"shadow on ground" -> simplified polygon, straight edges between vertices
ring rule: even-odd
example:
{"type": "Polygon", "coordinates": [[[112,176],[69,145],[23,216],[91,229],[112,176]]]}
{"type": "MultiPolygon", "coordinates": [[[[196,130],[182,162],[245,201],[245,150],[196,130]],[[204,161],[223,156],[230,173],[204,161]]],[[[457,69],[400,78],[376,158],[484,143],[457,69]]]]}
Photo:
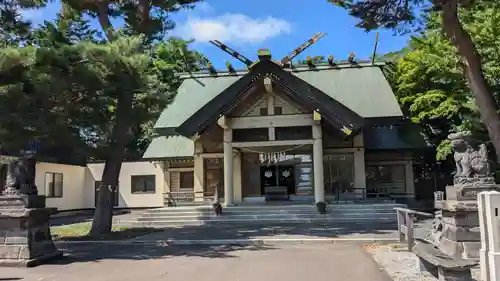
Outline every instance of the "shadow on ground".
{"type": "Polygon", "coordinates": [[[75,263],[93,262],[110,259],[119,260],[137,260],[160,259],[165,259],[182,256],[189,257],[216,258],[237,258],[230,252],[239,251],[266,251],[276,249],[276,247],[269,245],[239,245],[235,244],[221,245],[201,245],[171,246],[164,244],[151,245],[153,244],[143,245],[134,244],[128,245],[99,244],[95,245],[69,245],[65,248],[61,249],[64,253],[64,257],[50,262],[49,264],[60,265],[65,265],[75,263]]]}
{"type": "Polygon", "coordinates": [[[139,237],[134,240],[149,241],[154,241],[171,239],[178,240],[200,240],[223,239],[243,239],[280,238],[328,238],[351,237],[397,237],[396,231],[398,227],[394,224],[349,224],[341,225],[337,224],[319,223],[290,224],[284,223],[262,224],[251,223],[253,224],[211,225],[185,226],[174,228],[168,228],[156,233],[139,237]]]}
{"type": "MultiPolygon", "coordinates": [[[[397,238],[397,226],[393,224],[359,224],[331,225],[327,223],[293,224],[254,224],[249,224],[183,226],[175,228],[155,229],[157,232],[142,236],[134,239],[149,242],[172,240],[210,240],[214,239],[223,240],[237,239],[243,241],[253,239],[271,239],[275,238],[292,239],[325,238],[351,237],[358,238],[397,238]]],[[[243,242],[224,245],[210,245],[170,246],[162,243],[120,245],[106,244],[68,244],[63,250],[66,257],[53,263],[58,264],[64,264],[104,260],[108,259],[129,260],[163,259],[180,256],[211,258],[232,258],[237,257],[231,252],[240,251],[269,251],[277,248],[270,244],[261,245],[254,243],[247,243],[243,242]]],[[[428,228],[430,221],[421,221],[416,224],[416,237],[421,236],[428,228]]]]}
{"type": "MultiPolygon", "coordinates": [[[[51,226],[60,226],[73,224],[92,221],[94,213],[94,210],[85,210],[87,211],[61,212],[56,215],[52,216],[50,222],[51,226]]],[[[114,216],[118,216],[130,214],[133,212],[129,210],[115,210],[113,213],[114,216]]]]}

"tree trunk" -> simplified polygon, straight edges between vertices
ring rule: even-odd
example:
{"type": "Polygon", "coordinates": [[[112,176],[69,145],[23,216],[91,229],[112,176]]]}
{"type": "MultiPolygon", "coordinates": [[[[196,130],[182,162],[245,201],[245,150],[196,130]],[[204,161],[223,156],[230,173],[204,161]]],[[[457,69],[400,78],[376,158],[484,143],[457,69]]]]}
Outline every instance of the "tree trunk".
{"type": "Polygon", "coordinates": [[[102,177],[102,183],[99,188],[96,208],[90,233],[93,236],[108,233],[112,230],[113,204],[113,193],[117,191],[119,176],[123,159],[124,159],[126,146],[130,137],[130,112],[132,111],[133,97],[133,93],[123,91],[117,102],[116,117],[116,123],[111,136],[110,149],[108,156],[106,160],[102,177]]]}
{"type": "MultiPolygon", "coordinates": [[[[125,91],[118,99],[115,119],[116,123],[113,129],[109,146],[109,153],[106,160],[102,177],[101,184],[97,192],[97,202],[90,232],[90,235],[94,236],[111,232],[112,228],[113,211],[114,203],[114,192],[117,192],[119,183],[118,180],[125,152],[125,148],[128,140],[129,123],[128,114],[132,107],[133,96],[127,97],[125,91]]],[[[106,35],[109,43],[114,40],[114,29],[109,19],[109,0],[100,0],[97,3],[99,9],[98,18],[99,23],[106,35]]]]}
{"type": "Polygon", "coordinates": [[[444,1],[442,12],[443,29],[447,37],[457,49],[459,55],[463,60],[463,70],[468,82],[470,88],[475,98],[476,104],[480,112],[481,120],[485,125],[492,143],[495,149],[498,163],[500,160],[500,117],[498,113],[498,106],[489,85],[485,78],[483,73],[481,57],[473,42],[472,38],[469,33],[465,30],[460,21],[458,15],[458,9],[459,5],[457,0],[444,1]]]}

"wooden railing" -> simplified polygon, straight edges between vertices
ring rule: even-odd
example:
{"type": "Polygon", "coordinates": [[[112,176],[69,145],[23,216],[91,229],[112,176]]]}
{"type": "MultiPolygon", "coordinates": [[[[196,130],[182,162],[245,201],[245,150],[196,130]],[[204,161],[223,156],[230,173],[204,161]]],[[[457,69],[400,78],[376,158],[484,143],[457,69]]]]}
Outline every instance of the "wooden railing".
{"type": "Polygon", "coordinates": [[[178,191],[176,192],[165,192],[164,195],[164,199],[167,205],[169,206],[173,206],[174,207],[178,205],[178,203],[185,202],[205,202],[210,201],[211,203],[214,199],[214,194],[201,191],[178,191]]]}
{"type": "Polygon", "coordinates": [[[383,201],[387,201],[385,200],[393,201],[398,198],[405,197],[408,195],[405,193],[400,193],[386,192],[381,190],[377,191],[367,191],[366,188],[350,188],[343,191],[337,188],[337,189],[333,191],[333,194],[325,194],[328,195],[333,195],[335,199],[331,203],[349,202],[353,202],[372,201],[370,200],[378,201],[376,200],[383,201]]]}
{"type": "Polygon", "coordinates": [[[400,242],[402,243],[406,241],[407,245],[407,249],[411,252],[413,247],[414,241],[414,224],[415,220],[418,216],[425,217],[433,218],[435,216],[432,214],[418,211],[405,208],[400,208],[398,207],[393,209],[396,211],[397,217],[398,228],[399,238],[400,242]]]}

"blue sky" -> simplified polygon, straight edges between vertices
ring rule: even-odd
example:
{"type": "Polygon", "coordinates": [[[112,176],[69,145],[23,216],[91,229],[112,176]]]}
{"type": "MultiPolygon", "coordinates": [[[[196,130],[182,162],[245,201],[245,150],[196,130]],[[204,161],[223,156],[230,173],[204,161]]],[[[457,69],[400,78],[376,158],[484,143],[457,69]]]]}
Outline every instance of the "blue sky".
{"type": "MultiPolygon", "coordinates": [[[[280,59],[317,32],[327,32],[326,36],[308,49],[298,57],[321,55],[327,56],[332,55],[338,59],[345,59],[350,52],[355,52],[357,57],[364,60],[371,56],[375,39],[375,32],[368,33],[355,27],[356,19],[349,16],[345,10],[333,6],[325,0],[312,0],[308,1],[290,0],[247,0],[243,1],[215,0],[206,0],[194,9],[172,14],[171,18],[178,24],[170,34],[188,39],[192,38],[197,40],[191,47],[202,52],[213,62],[216,67],[224,67],[225,61],[230,61],[236,66],[242,66],[239,62],[206,41],[213,39],[222,41],[253,60],[259,48],[267,48],[271,50],[274,59],[280,59]]],[[[409,36],[394,35],[391,30],[380,30],[380,40],[377,54],[398,50],[405,46],[409,36]]],[[[32,20],[35,24],[54,18],[59,8],[59,4],[55,2],[42,10],[23,12],[24,17],[32,20]]],[[[119,21],[114,24],[120,26],[119,21]]]]}

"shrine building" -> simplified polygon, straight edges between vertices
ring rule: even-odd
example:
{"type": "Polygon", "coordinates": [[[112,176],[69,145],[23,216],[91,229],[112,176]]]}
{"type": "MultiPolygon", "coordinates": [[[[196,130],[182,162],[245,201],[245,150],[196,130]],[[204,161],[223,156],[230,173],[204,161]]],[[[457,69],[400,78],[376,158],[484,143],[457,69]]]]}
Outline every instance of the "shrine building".
{"type": "Polygon", "coordinates": [[[269,51],[261,49],[257,61],[249,63],[246,70],[239,71],[228,65],[228,71],[218,71],[210,66],[208,71],[181,74],[183,81],[173,101],[163,112],[155,124],[156,136],[144,154],[143,159],[162,164],[165,178],[163,191],[167,199],[190,198],[195,201],[202,201],[214,196],[215,190],[226,205],[279,200],[329,202],[351,198],[358,200],[376,198],[413,198],[415,194],[414,181],[414,152],[423,146],[419,131],[405,120],[396,98],[383,73],[384,63],[371,61],[357,61],[351,56],[348,61],[335,61],[330,57],[328,63],[293,66],[273,60],[269,51]]]}

